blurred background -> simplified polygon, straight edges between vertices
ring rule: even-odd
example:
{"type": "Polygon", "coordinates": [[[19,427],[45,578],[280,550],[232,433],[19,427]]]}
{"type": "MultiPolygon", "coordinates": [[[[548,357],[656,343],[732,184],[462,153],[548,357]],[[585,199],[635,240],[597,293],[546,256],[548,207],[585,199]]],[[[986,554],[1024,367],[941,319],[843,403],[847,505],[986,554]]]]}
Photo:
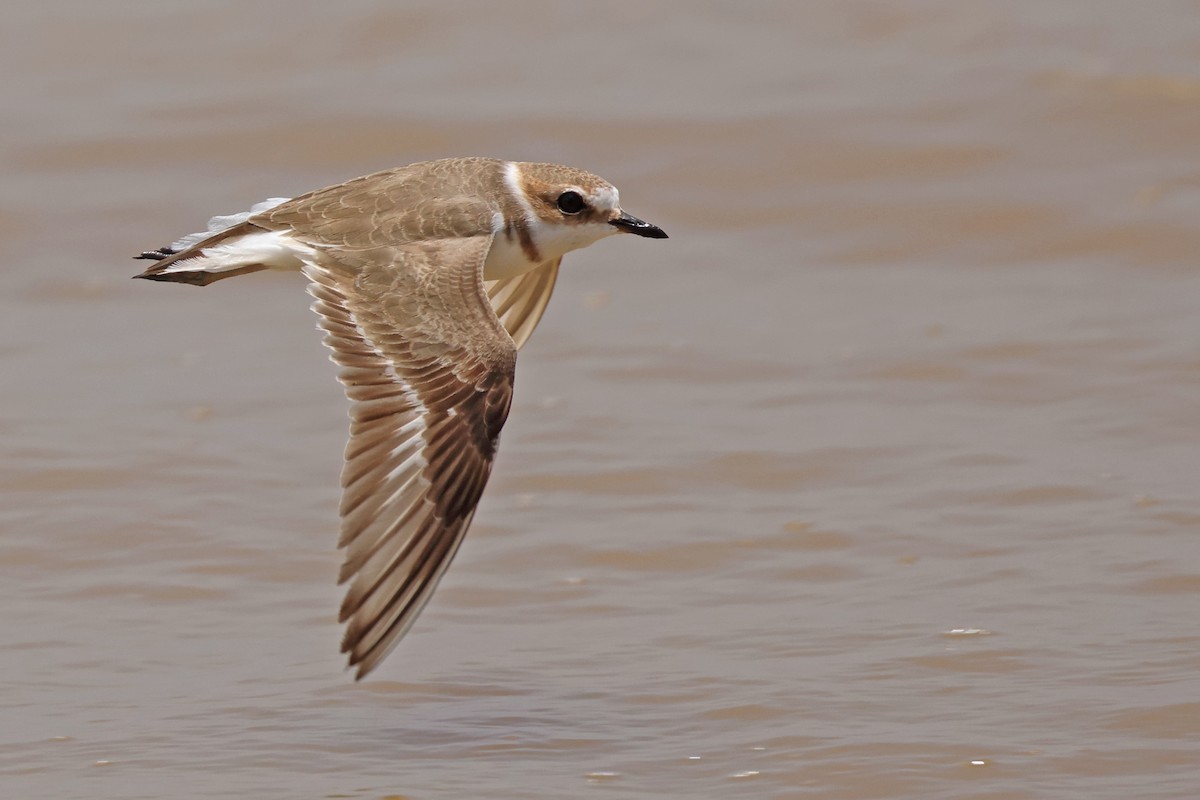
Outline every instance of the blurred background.
{"type": "Polygon", "coordinates": [[[1066,1],[443,3],[347,0],[331,3],[67,1],[4,5],[0,54],[0,377],[0,794],[16,798],[752,797],[759,798],[1181,798],[1200,786],[1200,427],[1200,231],[1200,3],[1066,1]],[[207,218],[403,163],[456,154],[561,162],[596,171],[620,187],[625,208],[667,229],[670,241],[611,240],[568,257],[550,310],[519,361],[517,395],[493,479],[467,542],[420,623],[370,680],[355,686],[338,657],[336,507],[347,412],[298,275],[254,275],[204,288],[130,281],[136,253],[202,227],[207,218]]]}

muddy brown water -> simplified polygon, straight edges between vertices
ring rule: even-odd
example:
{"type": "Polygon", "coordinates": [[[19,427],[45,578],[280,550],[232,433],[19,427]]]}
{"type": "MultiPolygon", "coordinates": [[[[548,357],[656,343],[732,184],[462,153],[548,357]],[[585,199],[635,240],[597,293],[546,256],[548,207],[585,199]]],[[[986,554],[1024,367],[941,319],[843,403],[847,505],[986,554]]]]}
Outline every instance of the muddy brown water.
{"type": "Polygon", "coordinates": [[[5,6],[0,154],[0,608],[0,795],[9,798],[730,798],[1188,798],[1200,791],[1200,4],[1060,2],[464,3],[67,3],[5,6]],[[369,681],[354,685],[337,654],[336,500],[346,410],[297,275],[249,276],[203,289],[134,282],[131,255],[270,195],[293,194],[393,164],[466,153],[586,166],[619,184],[626,209],[668,229],[670,241],[610,240],[570,257],[544,322],[519,361],[517,395],[494,477],[465,546],[417,627],[369,681]]]}

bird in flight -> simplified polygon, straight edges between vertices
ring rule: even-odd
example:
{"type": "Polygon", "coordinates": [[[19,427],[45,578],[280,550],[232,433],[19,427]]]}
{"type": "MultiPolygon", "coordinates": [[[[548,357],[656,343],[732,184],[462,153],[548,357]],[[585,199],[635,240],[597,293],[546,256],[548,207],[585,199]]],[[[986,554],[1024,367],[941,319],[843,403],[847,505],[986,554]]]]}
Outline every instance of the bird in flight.
{"type": "Polygon", "coordinates": [[[340,547],[346,552],[338,582],[349,584],[338,618],[346,624],[342,647],[359,680],[372,671],[413,625],[463,540],[489,476],[511,400],[517,350],[526,342],[546,308],[563,255],[617,233],[667,239],[665,231],[622,211],[616,188],[593,174],[566,166],[475,158],[454,158],[415,164],[372,174],[290,199],[272,198],[244,213],[212,218],[207,230],[135,257],[155,261],[137,278],[202,285],[258,270],[302,271],[350,403],[351,426],[342,474],[340,547]]]}

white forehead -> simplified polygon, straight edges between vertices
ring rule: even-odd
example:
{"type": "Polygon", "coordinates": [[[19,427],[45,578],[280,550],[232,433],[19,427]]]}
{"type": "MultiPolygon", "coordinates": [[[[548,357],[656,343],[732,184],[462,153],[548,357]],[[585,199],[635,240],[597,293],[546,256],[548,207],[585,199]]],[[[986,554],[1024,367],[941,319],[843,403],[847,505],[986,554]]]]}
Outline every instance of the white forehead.
{"type": "Polygon", "coordinates": [[[612,209],[619,208],[619,194],[616,188],[611,186],[601,186],[593,192],[592,197],[594,206],[599,208],[612,209]]]}

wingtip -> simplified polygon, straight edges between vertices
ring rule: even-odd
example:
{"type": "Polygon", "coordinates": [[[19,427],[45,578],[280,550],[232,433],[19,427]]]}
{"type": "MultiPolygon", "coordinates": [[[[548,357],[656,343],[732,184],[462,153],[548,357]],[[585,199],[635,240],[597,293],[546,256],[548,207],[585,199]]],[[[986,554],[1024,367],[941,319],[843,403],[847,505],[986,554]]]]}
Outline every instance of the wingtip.
{"type": "Polygon", "coordinates": [[[353,679],[356,683],[362,681],[373,669],[378,664],[377,660],[370,659],[364,654],[351,647],[347,647],[345,642],[343,642],[342,652],[347,655],[347,663],[345,669],[349,670],[354,669],[354,675],[353,679]]]}

